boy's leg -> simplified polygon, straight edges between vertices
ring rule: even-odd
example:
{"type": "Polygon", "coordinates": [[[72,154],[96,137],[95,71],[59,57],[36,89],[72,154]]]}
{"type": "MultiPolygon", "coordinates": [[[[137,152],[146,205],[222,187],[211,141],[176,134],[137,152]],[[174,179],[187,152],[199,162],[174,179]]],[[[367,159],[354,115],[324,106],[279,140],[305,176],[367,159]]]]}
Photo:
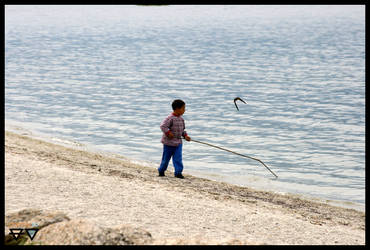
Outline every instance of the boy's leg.
{"type": "Polygon", "coordinates": [[[181,174],[183,170],[182,155],[182,144],[180,144],[176,149],[173,155],[172,159],[175,170],[175,175],[181,174]]]}
{"type": "Polygon", "coordinates": [[[163,151],[161,163],[159,169],[158,167],[158,172],[160,173],[164,173],[166,171],[170,160],[175,151],[174,148],[176,147],[166,146],[168,145],[163,145],[163,151]]]}

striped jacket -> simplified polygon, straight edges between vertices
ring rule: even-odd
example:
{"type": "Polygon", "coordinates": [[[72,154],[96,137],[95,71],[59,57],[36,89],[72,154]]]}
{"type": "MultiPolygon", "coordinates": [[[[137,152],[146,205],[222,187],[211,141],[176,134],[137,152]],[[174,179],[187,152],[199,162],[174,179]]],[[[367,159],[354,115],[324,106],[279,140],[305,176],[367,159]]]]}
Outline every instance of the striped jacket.
{"type": "Polygon", "coordinates": [[[187,134],[185,130],[185,124],[184,120],[182,116],[178,116],[173,113],[172,113],[166,117],[162,122],[160,125],[160,129],[161,129],[163,133],[161,141],[164,144],[170,146],[177,146],[182,143],[181,136],[187,136],[187,134]],[[174,136],[171,140],[168,136],[170,130],[174,136]]]}

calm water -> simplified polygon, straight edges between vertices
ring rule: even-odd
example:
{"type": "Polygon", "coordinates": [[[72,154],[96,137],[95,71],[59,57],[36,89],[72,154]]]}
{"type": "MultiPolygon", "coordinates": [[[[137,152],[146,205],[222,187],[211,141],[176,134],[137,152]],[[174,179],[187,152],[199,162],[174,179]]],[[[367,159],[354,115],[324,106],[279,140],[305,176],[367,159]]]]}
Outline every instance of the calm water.
{"type": "Polygon", "coordinates": [[[183,157],[186,173],[261,189],[292,193],[344,202],[365,203],[365,6],[247,6],[112,6],[5,6],[5,110],[6,126],[14,125],[61,140],[91,145],[98,149],[126,156],[156,168],[160,162],[162,151],[160,123],[171,111],[171,100],[181,98],[187,103],[187,110],[184,116],[188,133],[193,138],[260,159],[278,175],[277,180],[258,162],[193,142],[184,142],[183,157]],[[239,111],[234,107],[233,98],[242,97],[248,104],[238,103],[239,111]]]}

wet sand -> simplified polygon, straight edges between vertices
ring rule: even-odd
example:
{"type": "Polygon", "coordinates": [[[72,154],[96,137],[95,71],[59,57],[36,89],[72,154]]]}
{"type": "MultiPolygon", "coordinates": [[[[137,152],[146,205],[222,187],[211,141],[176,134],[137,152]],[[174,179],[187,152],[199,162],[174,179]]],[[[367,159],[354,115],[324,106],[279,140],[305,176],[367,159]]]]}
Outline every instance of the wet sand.
{"type": "Polygon", "coordinates": [[[92,220],[102,226],[110,227],[121,224],[129,224],[140,227],[150,232],[154,240],[154,244],[214,244],[233,244],[302,245],[365,245],[365,212],[339,207],[306,199],[293,195],[284,195],[271,192],[266,192],[192,176],[184,173],[185,179],[174,178],[171,172],[167,170],[165,177],[158,177],[156,169],[135,164],[126,158],[67,147],[7,131],[5,135],[5,214],[27,208],[47,209],[61,211],[73,218],[82,218],[92,220]]]}

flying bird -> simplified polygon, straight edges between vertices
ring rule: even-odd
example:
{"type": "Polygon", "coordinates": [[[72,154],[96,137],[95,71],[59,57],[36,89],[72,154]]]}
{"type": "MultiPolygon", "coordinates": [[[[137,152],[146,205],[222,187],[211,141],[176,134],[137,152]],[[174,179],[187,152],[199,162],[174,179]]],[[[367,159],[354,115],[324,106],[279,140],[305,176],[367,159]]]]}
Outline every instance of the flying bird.
{"type": "Polygon", "coordinates": [[[236,103],[237,100],[239,100],[246,104],[246,102],[239,97],[237,97],[234,99],[234,103],[238,111],[239,111],[239,109],[236,103]]]}

